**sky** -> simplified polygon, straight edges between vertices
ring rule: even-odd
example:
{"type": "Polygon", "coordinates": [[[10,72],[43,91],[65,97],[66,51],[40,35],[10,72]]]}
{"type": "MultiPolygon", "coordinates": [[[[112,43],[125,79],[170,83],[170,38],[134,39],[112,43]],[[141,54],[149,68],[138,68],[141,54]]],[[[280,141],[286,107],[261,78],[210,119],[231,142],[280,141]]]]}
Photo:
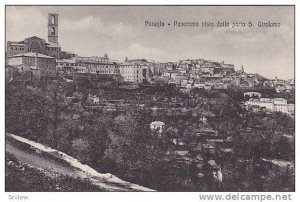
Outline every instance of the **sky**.
{"type": "Polygon", "coordinates": [[[176,62],[183,59],[205,59],[234,64],[237,71],[242,65],[247,73],[258,73],[268,78],[276,78],[289,79],[294,77],[294,7],[290,6],[161,6],[6,6],[6,41],[21,41],[30,36],[37,36],[47,40],[47,23],[48,13],[59,13],[58,40],[62,50],[75,52],[81,56],[102,56],[107,53],[109,58],[124,61],[125,57],[132,58],[144,58],[149,61],[164,62],[171,61],[176,62]],[[184,22],[200,22],[209,21],[215,23],[213,28],[193,27],[173,27],[173,21],[184,22]],[[255,27],[224,28],[216,27],[218,21],[226,21],[230,23],[252,21],[255,27]],[[262,28],[257,26],[259,21],[264,22],[279,22],[281,27],[273,28],[262,28]],[[161,21],[172,25],[163,27],[145,27],[145,21],[156,22],[161,21]]]}

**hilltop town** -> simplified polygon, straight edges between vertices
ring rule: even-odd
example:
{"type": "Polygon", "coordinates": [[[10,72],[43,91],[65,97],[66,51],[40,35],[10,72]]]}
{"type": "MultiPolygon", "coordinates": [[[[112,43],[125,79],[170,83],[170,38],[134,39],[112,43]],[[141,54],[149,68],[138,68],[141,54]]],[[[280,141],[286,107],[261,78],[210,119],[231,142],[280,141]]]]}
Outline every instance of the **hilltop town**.
{"type": "MultiPolygon", "coordinates": [[[[17,73],[26,73],[31,77],[27,79],[46,77],[55,78],[60,75],[70,82],[79,77],[90,77],[101,80],[103,76],[116,79],[127,88],[135,88],[140,84],[160,84],[160,83],[176,85],[181,91],[188,91],[195,88],[209,90],[225,90],[231,88],[237,88],[246,91],[252,92],[262,87],[275,89],[277,93],[293,93],[295,85],[293,80],[267,79],[257,74],[245,73],[243,66],[237,70],[233,64],[226,64],[224,61],[220,62],[203,59],[188,59],[175,62],[168,62],[164,63],[151,61],[150,62],[145,59],[126,59],[122,62],[117,61],[109,58],[107,54],[103,56],[82,57],[73,52],[63,51],[58,42],[58,14],[49,14],[48,23],[48,41],[35,36],[30,37],[18,42],[7,41],[6,64],[7,80],[13,79],[13,75],[17,73]]],[[[256,99],[246,103],[257,107],[264,106],[270,110],[275,110],[290,114],[294,114],[294,107],[293,103],[287,104],[287,100],[283,100],[281,104],[286,106],[280,108],[267,105],[262,103],[273,103],[273,101],[264,99],[260,100],[256,99]]]]}
{"type": "MultiPolygon", "coordinates": [[[[206,59],[189,59],[172,62],[158,62],[141,59],[124,58],[124,62],[110,59],[108,55],[85,57],[66,51],[59,45],[58,34],[58,14],[48,13],[48,40],[33,36],[17,42],[8,41],[6,48],[6,131],[52,147],[65,153],[92,167],[99,172],[109,172],[125,180],[159,191],[284,191],[292,191],[294,187],[294,147],[295,85],[294,80],[268,79],[258,74],[248,73],[242,67],[236,68],[234,64],[206,59]]],[[[10,149],[7,163],[13,162],[6,166],[14,172],[19,172],[11,166],[17,164],[14,158],[14,151],[10,149]]],[[[17,147],[14,140],[9,139],[10,148],[17,147]]]]}

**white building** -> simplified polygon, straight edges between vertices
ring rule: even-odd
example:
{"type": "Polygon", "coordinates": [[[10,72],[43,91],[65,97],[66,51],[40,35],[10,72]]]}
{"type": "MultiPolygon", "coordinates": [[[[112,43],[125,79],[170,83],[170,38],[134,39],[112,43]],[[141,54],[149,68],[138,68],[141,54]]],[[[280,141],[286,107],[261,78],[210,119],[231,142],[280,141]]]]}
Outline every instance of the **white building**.
{"type": "Polygon", "coordinates": [[[100,98],[96,95],[89,94],[88,96],[88,100],[90,103],[98,105],[100,102],[100,98]]]}
{"type": "Polygon", "coordinates": [[[244,97],[248,96],[250,98],[254,97],[261,98],[261,93],[255,92],[245,92],[244,95],[244,97]]]}
{"type": "Polygon", "coordinates": [[[123,78],[125,82],[142,83],[143,81],[148,79],[148,66],[143,64],[133,63],[124,63],[119,65],[119,72],[120,74],[123,78]]]}
{"type": "Polygon", "coordinates": [[[295,112],[295,104],[287,104],[287,110],[289,114],[294,114],[295,112]]]}
{"type": "Polygon", "coordinates": [[[247,107],[249,107],[254,106],[267,109],[268,110],[273,112],[274,111],[280,112],[288,114],[293,114],[294,112],[294,104],[287,104],[287,100],[282,98],[276,98],[270,99],[272,98],[267,98],[253,99],[253,98],[246,102],[245,103],[247,107]]]}
{"type": "Polygon", "coordinates": [[[45,55],[38,53],[30,52],[26,52],[28,53],[23,53],[8,57],[8,65],[10,65],[16,67],[21,71],[30,70],[38,71],[38,74],[35,75],[46,76],[55,76],[56,74],[56,70],[55,65],[56,67],[56,62],[55,58],[45,55]]]}
{"type": "Polygon", "coordinates": [[[159,131],[157,132],[162,133],[163,130],[165,126],[165,123],[164,123],[160,121],[155,121],[150,124],[150,129],[153,131],[159,131]]]}

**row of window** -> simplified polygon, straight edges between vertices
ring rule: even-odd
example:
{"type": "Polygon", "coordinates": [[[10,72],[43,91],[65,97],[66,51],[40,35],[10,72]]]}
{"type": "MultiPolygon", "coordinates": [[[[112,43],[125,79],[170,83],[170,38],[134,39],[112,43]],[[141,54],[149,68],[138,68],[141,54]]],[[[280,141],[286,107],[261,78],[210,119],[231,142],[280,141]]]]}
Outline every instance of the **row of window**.
{"type": "Polygon", "coordinates": [[[138,69],[135,73],[135,71],[126,71],[122,70],[124,71],[121,70],[122,73],[127,74],[139,74],[139,73],[138,69]]]}
{"type": "Polygon", "coordinates": [[[129,78],[133,78],[137,77],[138,79],[138,75],[122,75],[125,77],[129,78]]]}
{"type": "MultiPolygon", "coordinates": [[[[46,50],[55,51],[60,50],[60,48],[50,47],[46,47],[46,50]]],[[[12,46],[11,49],[12,50],[25,50],[25,48],[23,47],[16,47],[12,46]]]]}
{"type": "Polygon", "coordinates": [[[24,47],[11,47],[11,50],[24,50],[24,47]]]}
{"type": "Polygon", "coordinates": [[[53,51],[59,51],[60,49],[61,48],[51,47],[46,47],[46,50],[50,51],[48,50],[53,51]]]}
{"type": "Polygon", "coordinates": [[[117,66],[113,65],[105,65],[91,64],[82,64],[82,66],[93,68],[117,68],[117,66]]]}
{"type": "Polygon", "coordinates": [[[86,69],[78,68],[80,69],[75,69],[74,71],[82,72],[86,72],[86,69]]]}
{"type": "Polygon", "coordinates": [[[142,80],[142,78],[135,78],[137,79],[133,78],[124,77],[125,82],[126,81],[130,81],[141,82],[142,80]]]}
{"type": "Polygon", "coordinates": [[[120,68],[142,68],[142,66],[138,66],[126,65],[121,65],[120,68]]]}
{"type": "Polygon", "coordinates": [[[115,71],[110,71],[98,70],[94,71],[96,70],[92,70],[91,73],[104,74],[117,74],[117,72],[115,71]]]}
{"type": "MultiPolygon", "coordinates": [[[[105,74],[116,74],[119,72],[115,71],[111,71],[105,70],[107,71],[103,70],[91,70],[90,73],[105,74]]],[[[86,69],[75,69],[75,71],[80,72],[86,73],[86,69]]]]}
{"type": "Polygon", "coordinates": [[[25,60],[27,60],[29,62],[35,61],[35,58],[25,58],[25,60]]]}
{"type": "Polygon", "coordinates": [[[57,63],[58,66],[71,66],[74,67],[72,66],[77,67],[78,65],[79,64],[72,63],[57,63]]]}

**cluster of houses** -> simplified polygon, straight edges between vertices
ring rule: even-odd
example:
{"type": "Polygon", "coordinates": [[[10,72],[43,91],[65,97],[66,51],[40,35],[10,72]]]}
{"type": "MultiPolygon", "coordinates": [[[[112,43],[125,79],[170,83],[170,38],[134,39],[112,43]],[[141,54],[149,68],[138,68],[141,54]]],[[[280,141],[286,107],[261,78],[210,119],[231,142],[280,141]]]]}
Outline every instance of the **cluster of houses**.
{"type": "Polygon", "coordinates": [[[261,77],[257,74],[247,74],[243,69],[235,71],[234,66],[235,65],[201,59],[189,60],[182,60],[178,62],[169,62],[163,63],[154,61],[150,62],[145,59],[135,59],[129,60],[127,57],[124,62],[117,62],[119,61],[109,59],[106,53],[104,57],[80,57],[76,56],[71,59],[62,59],[56,60],[56,67],[57,71],[65,73],[69,75],[91,75],[120,75],[124,82],[133,83],[137,84],[146,81],[153,84],[158,83],[165,83],[177,85],[179,88],[190,89],[196,88],[209,90],[214,89],[226,89],[230,86],[237,86],[243,89],[252,89],[262,83],[261,77]]]}
{"type": "Polygon", "coordinates": [[[278,79],[277,77],[273,80],[268,80],[264,81],[263,85],[266,87],[271,87],[275,88],[275,89],[277,93],[286,92],[293,92],[295,88],[295,83],[294,79],[284,80],[278,79]]]}
{"type": "Polygon", "coordinates": [[[246,92],[245,94],[244,92],[244,97],[248,97],[249,99],[244,103],[247,109],[250,109],[254,111],[259,111],[262,109],[263,109],[270,112],[279,112],[284,113],[290,115],[294,115],[295,109],[295,104],[289,103],[288,103],[286,99],[282,98],[263,98],[261,97],[261,93],[255,92],[246,92]]]}
{"type": "MultiPolygon", "coordinates": [[[[120,80],[127,84],[136,85],[145,82],[150,83],[165,83],[177,85],[180,90],[185,91],[196,88],[209,90],[214,89],[226,89],[231,86],[236,86],[241,89],[250,90],[259,85],[275,88],[277,92],[291,92],[295,89],[294,80],[267,80],[256,74],[250,74],[245,72],[242,66],[240,70],[235,70],[234,65],[225,63],[202,59],[193,59],[181,60],[177,62],[150,62],[145,59],[130,59],[126,58],[125,61],[120,62],[109,58],[107,54],[102,57],[97,56],[89,57],[81,57],[72,52],[62,51],[58,41],[58,14],[49,13],[47,26],[48,28],[48,41],[35,36],[27,38],[22,41],[8,41],[6,53],[6,72],[7,80],[11,80],[15,72],[19,73],[26,72],[32,77],[55,77],[59,74],[64,75],[67,81],[72,82],[72,76],[103,75],[121,78],[120,80]]],[[[275,111],[280,111],[286,113],[290,113],[292,109],[292,105],[284,104],[276,99],[253,99],[248,101],[247,106],[262,106],[275,111]]],[[[122,83],[123,87],[129,87],[122,83]]]]}
{"type": "Polygon", "coordinates": [[[215,89],[226,89],[230,86],[237,86],[244,89],[251,89],[261,83],[261,77],[256,74],[247,74],[244,70],[242,66],[240,70],[235,71],[234,65],[225,63],[202,59],[195,59],[193,60],[190,59],[186,60],[182,60],[178,62],[161,63],[158,65],[160,74],[154,76],[154,78],[162,80],[166,82],[175,84],[187,89],[196,88],[200,88],[208,90],[215,89]]]}
{"type": "MultiPolygon", "coordinates": [[[[60,74],[75,76],[78,75],[101,75],[120,76],[124,82],[139,84],[146,81],[149,83],[165,83],[174,84],[183,88],[191,89],[192,88],[202,88],[207,90],[214,89],[226,89],[231,85],[235,85],[241,88],[251,88],[260,83],[257,75],[247,74],[243,70],[235,71],[233,65],[201,59],[195,60],[184,60],[177,62],[169,62],[165,63],[153,62],[149,62],[145,59],[134,59],[130,60],[126,58],[124,62],[120,62],[108,58],[107,54],[102,57],[80,57],[75,54],[66,58],[56,58],[48,55],[36,47],[32,49],[29,43],[28,53],[24,49],[23,53],[12,54],[15,52],[9,52],[6,62],[7,69],[14,69],[18,72],[32,72],[34,76],[45,77],[54,77],[60,74]]],[[[36,36],[27,41],[32,41],[33,45],[39,40],[36,36]]]]}

